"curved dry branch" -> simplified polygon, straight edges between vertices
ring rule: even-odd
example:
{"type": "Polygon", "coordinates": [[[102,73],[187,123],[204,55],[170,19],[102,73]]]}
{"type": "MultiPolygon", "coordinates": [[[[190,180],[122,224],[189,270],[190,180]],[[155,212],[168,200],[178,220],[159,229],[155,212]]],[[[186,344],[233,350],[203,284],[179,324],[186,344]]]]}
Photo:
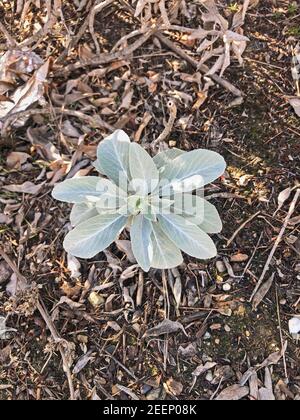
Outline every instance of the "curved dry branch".
{"type": "Polygon", "coordinates": [[[97,0],[89,15],[88,21],[89,29],[90,32],[94,42],[96,48],[97,54],[100,54],[100,47],[96,36],[94,30],[94,23],[96,14],[100,13],[102,10],[114,2],[114,0],[105,0],[101,2],[99,1],[101,0],[97,0]]]}
{"type": "Polygon", "coordinates": [[[31,46],[36,43],[35,47],[31,49],[35,49],[38,45],[48,34],[52,29],[57,21],[58,15],[61,11],[61,0],[54,0],[53,8],[52,6],[52,2],[47,2],[47,11],[48,19],[44,26],[42,28],[29,38],[21,42],[19,45],[22,48],[31,46]]]}

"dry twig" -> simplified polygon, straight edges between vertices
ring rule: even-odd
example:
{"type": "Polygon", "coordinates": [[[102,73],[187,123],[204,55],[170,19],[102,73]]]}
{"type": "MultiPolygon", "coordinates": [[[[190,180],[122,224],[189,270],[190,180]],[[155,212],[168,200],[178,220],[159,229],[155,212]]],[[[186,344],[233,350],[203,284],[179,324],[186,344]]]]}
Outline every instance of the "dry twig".
{"type": "Polygon", "coordinates": [[[169,119],[163,131],[156,140],[153,141],[151,145],[151,149],[155,152],[155,148],[167,138],[171,132],[175,123],[177,115],[177,107],[174,101],[170,99],[167,105],[170,113],[169,119]]]}
{"type": "Polygon", "coordinates": [[[231,238],[227,241],[227,246],[229,246],[240,232],[240,231],[244,229],[245,226],[260,214],[260,211],[259,211],[253,215],[243,223],[239,226],[239,227],[234,233],[231,238]]]}
{"type": "Polygon", "coordinates": [[[264,267],[263,271],[255,288],[251,296],[250,301],[252,301],[256,293],[262,284],[264,280],[265,276],[269,269],[270,264],[277,249],[280,243],[281,242],[291,217],[294,212],[298,200],[300,195],[300,189],[297,189],[297,190],[290,206],[289,211],[285,219],[284,223],[280,232],[275,242],[267,261],[264,267]]]}
{"type": "Polygon", "coordinates": [[[111,63],[115,61],[125,60],[129,58],[133,53],[136,50],[146,43],[157,30],[157,29],[153,28],[143,35],[136,41],[131,45],[123,50],[113,53],[103,53],[90,59],[65,66],[64,69],[59,68],[55,74],[65,75],[71,72],[85,67],[92,66],[97,66],[111,63]]]}

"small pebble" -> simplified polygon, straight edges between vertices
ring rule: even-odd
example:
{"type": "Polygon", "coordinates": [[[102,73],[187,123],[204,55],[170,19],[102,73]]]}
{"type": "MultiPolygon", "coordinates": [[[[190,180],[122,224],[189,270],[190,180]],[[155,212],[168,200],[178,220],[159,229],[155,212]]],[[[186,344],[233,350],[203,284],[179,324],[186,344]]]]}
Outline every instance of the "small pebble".
{"type": "Polygon", "coordinates": [[[223,285],[223,289],[226,293],[227,292],[231,290],[231,285],[228,283],[227,283],[223,285]]]}
{"type": "Polygon", "coordinates": [[[88,337],[83,335],[79,335],[81,334],[77,335],[77,340],[82,343],[85,344],[89,343],[88,342],[88,337]]]}
{"type": "Polygon", "coordinates": [[[281,305],[286,305],[287,302],[286,299],[281,299],[280,302],[281,305]]]}
{"type": "Polygon", "coordinates": [[[289,322],[289,329],[290,333],[294,335],[295,334],[299,334],[300,332],[300,318],[293,317],[289,322]]]}
{"type": "Polygon", "coordinates": [[[208,332],[206,332],[203,338],[205,339],[203,340],[209,340],[211,338],[211,334],[208,332]]]}
{"type": "Polygon", "coordinates": [[[224,329],[228,334],[231,330],[231,329],[228,325],[226,325],[225,324],[224,329]]]}
{"type": "Polygon", "coordinates": [[[102,305],[100,304],[104,303],[104,298],[96,292],[92,292],[89,296],[88,300],[92,305],[92,306],[96,307],[102,305]]]}
{"type": "Polygon", "coordinates": [[[206,376],[205,378],[208,382],[212,382],[213,378],[213,375],[211,371],[209,371],[206,376]]]}

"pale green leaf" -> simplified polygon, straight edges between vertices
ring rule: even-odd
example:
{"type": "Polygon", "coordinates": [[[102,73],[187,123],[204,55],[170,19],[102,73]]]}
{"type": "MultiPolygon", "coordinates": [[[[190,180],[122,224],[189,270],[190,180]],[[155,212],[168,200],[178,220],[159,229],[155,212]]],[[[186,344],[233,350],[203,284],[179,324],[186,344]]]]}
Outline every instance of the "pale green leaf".
{"type": "Polygon", "coordinates": [[[130,231],[132,248],[133,253],[138,263],[145,272],[148,272],[150,268],[153,255],[153,247],[151,239],[152,227],[152,223],[141,214],[134,217],[133,220],[130,231]]]}
{"type": "Polygon", "coordinates": [[[93,203],[78,203],[73,206],[70,216],[70,221],[72,225],[72,226],[76,226],[81,223],[92,218],[93,217],[98,215],[98,211],[93,203]]]}
{"type": "Polygon", "coordinates": [[[181,216],[173,214],[165,215],[158,215],[158,220],[162,229],[164,232],[176,246],[189,255],[201,259],[207,259],[215,257],[217,253],[216,247],[210,237],[198,227],[181,216]]]}
{"type": "Polygon", "coordinates": [[[104,174],[124,190],[127,190],[127,185],[130,180],[129,161],[129,156],[130,140],[126,133],[122,130],[118,130],[102,141],[98,147],[97,152],[97,156],[99,163],[99,169],[104,172],[104,174]]]}
{"type": "Polygon", "coordinates": [[[109,180],[103,180],[101,186],[103,189],[103,193],[97,200],[95,204],[97,209],[100,213],[107,210],[117,213],[117,210],[127,205],[127,196],[126,192],[121,189],[109,180]]]}
{"type": "Polygon", "coordinates": [[[64,244],[65,250],[73,255],[73,256],[83,258],[91,258],[106,249],[111,243],[115,241],[121,230],[123,230],[127,221],[127,217],[118,215],[105,214],[96,216],[80,224],[65,237],[64,244]]]}
{"type": "Polygon", "coordinates": [[[105,175],[104,171],[100,163],[99,159],[97,159],[97,160],[93,162],[93,165],[96,170],[102,175],[105,175]]]}
{"type": "Polygon", "coordinates": [[[183,260],[182,255],[179,249],[167,236],[162,230],[158,223],[153,223],[153,229],[152,233],[151,238],[153,245],[153,252],[154,250],[153,258],[151,263],[151,267],[158,269],[169,269],[174,268],[182,264],[183,260]]]}
{"type": "Polygon", "coordinates": [[[159,179],[159,174],[155,164],[153,160],[149,154],[142,147],[136,143],[132,143],[130,146],[129,158],[130,170],[132,181],[132,185],[134,189],[138,194],[142,195],[146,195],[151,192],[157,187],[159,179]]]}
{"type": "Polygon", "coordinates": [[[226,164],[222,156],[215,152],[207,150],[201,149],[185,153],[179,156],[165,166],[161,174],[161,180],[160,185],[162,194],[166,195],[170,193],[170,189],[174,188],[176,192],[189,192],[210,183],[222,175],[226,168],[226,164]]]}
{"type": "Polygon", "coordinates": [[[91,199],[95,198],[96,199],[100,197],[103,191],[99,187],[99,183],[102,180],[98,177],[89,176],[85,177],[68,179],[57,185],[53,188],[52,196],[57,200],[70,203],[78,203],[85,202],[91,198],[91,199]]]}
{"type": "Polygon", "coordinates": [[[176,148],[172,148],[162,152],[158,153],[153,159],[158,169],[160,169],[167,165],[169,163],[173,161],[173,160],[186,152],[176,148]]]}
{"type": "Polygon", "coordinates": [[[174,197],[175,200],[174,211],[175,214],[184,216],[187,220],[196,225],[205,232],[210,233],[218,233],[222,231],[223,225],[216,207],[203,198],[199,196],[190,194],[182,194],[174,197]]]}

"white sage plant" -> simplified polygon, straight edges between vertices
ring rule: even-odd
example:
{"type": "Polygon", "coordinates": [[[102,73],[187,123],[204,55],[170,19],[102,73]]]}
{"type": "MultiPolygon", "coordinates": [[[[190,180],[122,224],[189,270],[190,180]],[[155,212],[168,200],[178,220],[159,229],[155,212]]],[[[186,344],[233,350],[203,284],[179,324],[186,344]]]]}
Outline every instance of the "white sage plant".
{"type": "Polygon", "coordinates": [[[97,150],[97,158],[94,165],[101,176],[89,176],[69,179],[55,186],[53,193],[54,198],[61,201],[74,204],[70,217],[71,224],[74,228],[67,235],[64,241],[64,247],[67,252],[76,257],[89,259],[94,257],[114,242],[125,228],[130,230],[132,250],[139,265],[147,273],[150,268],[163,269],[175,268],[183,263],[182,252],[199,259],[208,259],[217,256],[217,251],[214,243],[208,234],[219,233],[222,229],[222,223],[216,208],[203,198],[203,187],[217,179],[224,173],[226,166],[224,159],[216,152],[201,149],[185,152],[178,149],[170,149],[156,155],[153,159],[139,144],[132,142],[124,131],[118,130],[101,142],[97,150]]]}

